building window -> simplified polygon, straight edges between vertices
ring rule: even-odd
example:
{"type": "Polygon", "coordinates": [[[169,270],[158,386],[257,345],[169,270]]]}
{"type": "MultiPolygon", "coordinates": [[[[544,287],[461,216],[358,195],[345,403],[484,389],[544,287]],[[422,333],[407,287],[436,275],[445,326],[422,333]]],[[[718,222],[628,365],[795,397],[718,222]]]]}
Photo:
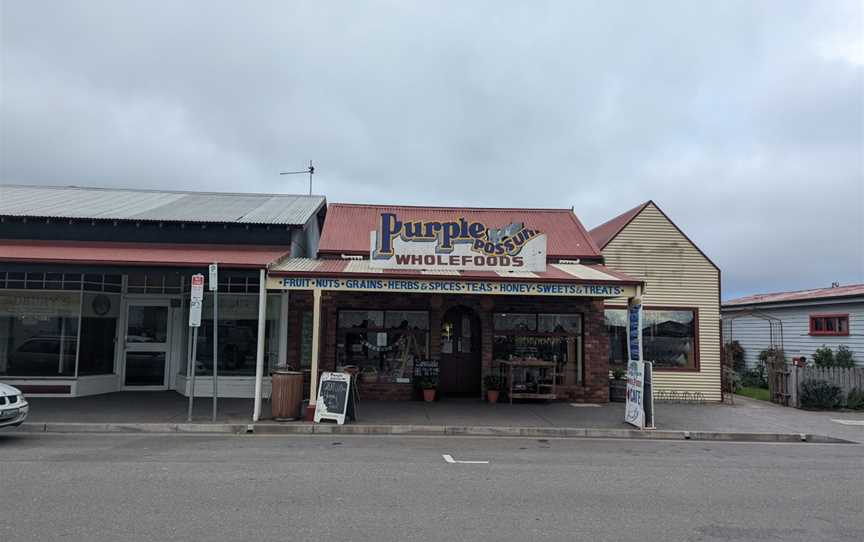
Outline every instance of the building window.
{"type": "Polygon", "coordinates": [[[83,289],[88,291],[121,292],[122,277],[118,274],[91,274],[71,273],[47,272],[0,272],[0,289],[56,290],[70,290],[77,291],[83,289]]]}
{"type": "Polygon", "coordinates": [[[410,383],[413,376],[414,361],[429,361],[430,354],[429,314],[425,311],[342,310],[338,312],[337,331],[337,365],[353,365],[359,367],[361,380],[365,382],[398,383],[410,383]]]}
{"type": "Polygon", "coordinates": [[[809,334],[815,336],[849,336],[849,314],[822,314],[820,315],[810,315],[809,334]]]}
{"type": "MultiPolygon", "coordinates": [[[[668,309],[653,307],[643,309],[643,321],[642,334],[644,359],[653,363],[656,369],[698,370],[698,342],[697,338],[698,318],[696,309],[668,309]]],[[[609,338],[609,366],[625,366],[627,359],[627,318],[625,309],[606,309],[605,314],[606,325],[609,338]]]]}
{"type": "MultiPolygon", "coordinates": [[[[219,376],[254,376],[256,368],[258,316],[258,295],[220,293],[218,299],[218,366],[219,376]]],[[[198,332],[196,376],[212,376],[213,354],[213,295],[209,292],[205,292],[202,308],[201,325],[198,332]]],[[[281,298],[279,294],[267,295],[265,334],[264,371],[275,368],[278,358],[278,333],[281,298]]],[[[188,319],[188,301],[184,301],[185,313],[188,319]]],[[[181,375],[186,373],[185,364],[182,364],[181,375]]]]}
{"type": "Polygon", "coordinates": [[[121,303],[120,295],[85,292],[83,296],[83,301],[81,313],[81,340],[78,365],[78,375],[110,374],[114,372],[115,339],[117,331],[117,324],[121,303]]]}
{"type": "Polygon", "coordinates": [[[557,362],[557,376],[560,383],[573,385],[582,381],[582,318],[581,314],[525,313],[494,313],[493,318],[493,356],[495,360],[533,359],[557,362]]]}
{"type": "Polygon", "coordinates": [[[77,292],[40,292],[22,291],[18,292],[0,292],[0,376],[37,377],[73,377],[75,373],[76,359],[78,348],[78,319],[80,311],[81,294],[77,292]]]}

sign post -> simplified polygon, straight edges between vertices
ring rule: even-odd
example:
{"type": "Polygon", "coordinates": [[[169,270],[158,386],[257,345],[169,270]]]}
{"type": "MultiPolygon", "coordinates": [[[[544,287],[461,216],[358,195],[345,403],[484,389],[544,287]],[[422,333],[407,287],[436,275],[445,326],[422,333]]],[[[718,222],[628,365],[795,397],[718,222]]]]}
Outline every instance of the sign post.
{"type": "Polygon", "coordinates": [[[198,331],[200,326],[203,301],[204,277],[201,273],[192,276],[191,281],[191,294],[190,299],[189,326],[192,331],[192,345],[187,366],[187,376],[189,377],[191,386],[188,399],[188,406],[187,421],[192,422],[193,407],[195,391],[195,377],[197,361],[197,347],[198,331]]]}
{"type": "Polygon", "coordinates": [[[209,289],[213,294],[213,357],[212,378],[213,386],[212,409],[212,422],[216,422],[217,413],[218,391],[218,290],[218,263],[212,263],[209,267],[209,289]]]}

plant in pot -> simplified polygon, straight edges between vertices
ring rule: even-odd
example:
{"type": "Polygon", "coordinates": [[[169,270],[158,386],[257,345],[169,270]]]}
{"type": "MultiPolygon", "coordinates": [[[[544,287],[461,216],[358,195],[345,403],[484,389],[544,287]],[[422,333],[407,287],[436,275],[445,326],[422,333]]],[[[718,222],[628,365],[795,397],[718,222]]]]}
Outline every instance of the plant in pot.
{"type": "Polygon", "coordinates": [[[422,391],[424,400],[426,402],[434,402],[436,393],[438,383],[436,379],[429,377],[420,380],[419,385],[422,391]]]}
{"type": "Polygon", "coordinates": [[[496,403],[498,400],[502,382],[500,377],[498,375],[491,374],[484,376],[484,386],[486,390],[487,401],[490,403],[496,403]]]}
{"type": "Polygon", "coordinates": [[[626,392],[627,386],[626,373],[623,368],[614,368],[612,371],[612,376],[609,383],[610,389],[610,401],[617,402],[622,402],[626,401],[626,392]]]}

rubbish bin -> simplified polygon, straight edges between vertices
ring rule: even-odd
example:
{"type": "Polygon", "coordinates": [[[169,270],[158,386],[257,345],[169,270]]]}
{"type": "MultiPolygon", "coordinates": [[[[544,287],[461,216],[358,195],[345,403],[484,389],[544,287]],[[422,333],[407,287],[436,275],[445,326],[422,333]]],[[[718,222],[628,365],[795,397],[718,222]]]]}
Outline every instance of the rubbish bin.
{"type": "Polygon", "coordinates": [[[272,414],[274,419],[278,421],[289,421],[301,418],[301,405],[303,398],[303,375],[301,372],[284,370],[278,370],[271,373],[272,392],[271,399],[272,414]]]}

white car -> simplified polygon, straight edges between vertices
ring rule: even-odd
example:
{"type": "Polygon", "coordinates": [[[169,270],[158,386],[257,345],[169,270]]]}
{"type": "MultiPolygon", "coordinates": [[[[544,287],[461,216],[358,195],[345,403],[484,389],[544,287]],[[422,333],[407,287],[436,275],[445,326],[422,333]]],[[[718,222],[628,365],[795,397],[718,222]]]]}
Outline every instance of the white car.
{"type": "Polygon", "coordinates": [[[0,428],[18,426],[24,422],[29,412],[29,405],[21,391],[14,387],[0,383],[0,428]]]}

